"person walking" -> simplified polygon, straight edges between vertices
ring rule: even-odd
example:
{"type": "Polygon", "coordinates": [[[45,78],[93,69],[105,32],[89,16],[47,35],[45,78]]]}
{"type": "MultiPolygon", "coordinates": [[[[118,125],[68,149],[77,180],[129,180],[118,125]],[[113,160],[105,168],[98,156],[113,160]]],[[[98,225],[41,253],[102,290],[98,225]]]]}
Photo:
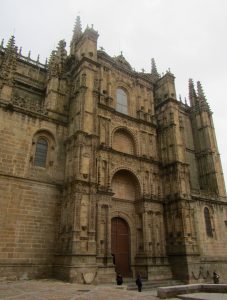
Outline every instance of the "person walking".
{"type": "Polygon", "coordinates": [[[219,284],[219,280],[220,276],[215,272],[213,272],[213,280],[214,284],[219,284]]]}
{"type": "Polygon", "coordinates": [[[116,277],[117,286],[118,285],[122,285],[123,283],[123,278],[121,274],[119,272],[116,277]]]}
{"type": "Polygon", "coordinates": [[[141,292],[142,290],[142,281],[141,276],[142,275],[138,274],[136,280],[136,284],[138,288],[138,292],[141,292]]]}

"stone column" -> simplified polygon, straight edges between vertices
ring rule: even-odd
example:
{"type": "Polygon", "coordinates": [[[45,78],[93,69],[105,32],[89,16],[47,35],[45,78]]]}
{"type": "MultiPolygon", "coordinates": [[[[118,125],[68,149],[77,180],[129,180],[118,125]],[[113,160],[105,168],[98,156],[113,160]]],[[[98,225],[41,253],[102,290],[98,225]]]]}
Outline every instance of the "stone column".
{"type": "Polygon", "coordinates": [[[143,220],[143,234],[144,240],[143,238],[144,250],[145,254],[148,254],[149,250],[149,239],[147,230],[148,220],[147,216],[147,212],[145,211],[142,216],[143,220]]]}

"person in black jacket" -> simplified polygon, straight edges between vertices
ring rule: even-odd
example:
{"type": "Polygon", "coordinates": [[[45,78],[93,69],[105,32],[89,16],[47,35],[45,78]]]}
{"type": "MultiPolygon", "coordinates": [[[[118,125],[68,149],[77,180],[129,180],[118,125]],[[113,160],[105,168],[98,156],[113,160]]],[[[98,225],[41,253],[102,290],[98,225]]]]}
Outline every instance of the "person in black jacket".
{"type": "Polygon", "coordinates": [[[123,278],[121,274],[119,272],[116,277],[117,286],[118,285],[122,285],[123,283],[123,278]]]}
{"type": "Polygon", "coordinates": [[[215,272],[213,272],[213,282],[216,284],[220,283],[219,282],[219,280],[220,276],[215,272]]]}
{"type": "Polygon", "coordinates": [[[138,274],[136,280],[136,284],[138,288],[138,292],[141,292],[142,290],[142,281],[141,276],[142,275],[138,274]]]}

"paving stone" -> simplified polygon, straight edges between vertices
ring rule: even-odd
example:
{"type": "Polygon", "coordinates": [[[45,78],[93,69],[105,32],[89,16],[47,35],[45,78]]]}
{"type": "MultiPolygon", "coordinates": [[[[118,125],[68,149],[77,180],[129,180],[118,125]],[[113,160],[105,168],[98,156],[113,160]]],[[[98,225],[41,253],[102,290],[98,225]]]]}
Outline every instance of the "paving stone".
{"type": "Polygon", "coordinates": [[[181,295],[180,294],[179,299],[186,300],[227,300],[227,294],[219,293],[195,293],[191,294],[181,295]]]}
{"type": "Polygon", "coordinates": [[[139,293],[136,291],[130,291],[123,287],[122,289],[117,288],[114,284],[106,285],[91,285],[71,284],[55,280],[31,280],[27,281],[5,282],[0,282],[0,299],[3,300],[81,300],[120,300],[129,300],[127,299],[136,300],[157,300],[156,294],[156,290],[150,291],[146,291],[139,293]]]}

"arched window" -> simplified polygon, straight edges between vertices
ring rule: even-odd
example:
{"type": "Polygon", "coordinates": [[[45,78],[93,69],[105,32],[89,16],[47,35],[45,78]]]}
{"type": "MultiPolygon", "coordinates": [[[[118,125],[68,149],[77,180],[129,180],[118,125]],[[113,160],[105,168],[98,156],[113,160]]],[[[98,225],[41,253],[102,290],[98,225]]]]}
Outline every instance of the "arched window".
{"type": "Polygon", "coordinates": [[[116,109],[117,111],[122,113],[124,114],[128,114],[128,101],[126,92],[123,89],[119,88],[117,90],[117,100],[116,109]]]}
{"type": "Polygon", "coordinates": [[[212,237],[213,237],[213,234],[211,221],[209,209],[206,206],[204,209],[204,213],[205,223],[207,236],[212,237]]]}
{"type": "Polygon", "coordinates": [[[37,142],[36,145],[35,156],[34,161],[34,165],[37,166],[42,167],[46,167],[46,163],[48,150],[48,143],[46,139],[42,137],[40,137],[37,142]]]}

